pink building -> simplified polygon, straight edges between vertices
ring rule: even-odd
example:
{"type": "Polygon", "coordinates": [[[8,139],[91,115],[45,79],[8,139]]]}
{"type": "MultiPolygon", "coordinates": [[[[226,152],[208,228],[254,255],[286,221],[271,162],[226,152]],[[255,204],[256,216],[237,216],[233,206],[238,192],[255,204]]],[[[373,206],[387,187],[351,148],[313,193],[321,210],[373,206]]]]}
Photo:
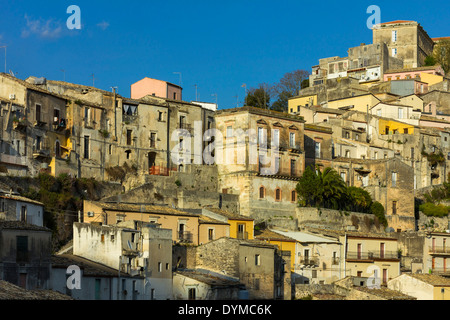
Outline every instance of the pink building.
{"type": "Polygon", "coordinates": [[[413,68],[407,69],[393,70],[389,70],[384,73],[384,81],[398,80],[413,79],[421,79],[421,73],[431,74],[433,75],[444,76],[445,72],[441,66],[428,66],[426,67],[413,68]]]}
{"type": "Polygon", "coordinates": [[[176,100],[182,100],[182,89],[180,86],[164,81],[145,77],[145,78],[131,85],[131,99],[139,99],[147,95],[151,95],[163,98],[166,98],[176,100]]]}

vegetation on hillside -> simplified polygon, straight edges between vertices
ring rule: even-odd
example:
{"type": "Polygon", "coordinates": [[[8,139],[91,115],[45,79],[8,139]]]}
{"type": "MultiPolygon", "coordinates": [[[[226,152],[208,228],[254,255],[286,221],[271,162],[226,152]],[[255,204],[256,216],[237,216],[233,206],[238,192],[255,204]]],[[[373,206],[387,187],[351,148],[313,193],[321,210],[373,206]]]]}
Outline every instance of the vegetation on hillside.
{"type": "Polygon", "coordinates": [[[296,188],[298,193],[299,205],[305,207],[316,207],[347,211],[366,213],[375,215],[379,222],[387,227],[387,221],[385,217],[385,210],[381,203],[373,201],[370,195],[365,189],[356,187],[348,187],[336,170],[329,168],[314,170],[308,166],[299,181],[296,188]]]}

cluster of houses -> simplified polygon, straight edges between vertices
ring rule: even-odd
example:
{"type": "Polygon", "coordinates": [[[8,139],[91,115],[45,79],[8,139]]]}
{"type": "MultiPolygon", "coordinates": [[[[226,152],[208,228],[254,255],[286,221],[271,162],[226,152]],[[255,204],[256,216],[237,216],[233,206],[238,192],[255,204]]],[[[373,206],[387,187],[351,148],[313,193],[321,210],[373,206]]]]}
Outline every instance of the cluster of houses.
{"type": "Polygon", "coordinates": [[[279,112],[247,106],[219,110],[216,104],[182,100],[182,87],[168,82],[146,78],[131,85],[131,98],[93,87],[33,77],[22,80],[4,73],[0,73],[0,171],[4,175],[27,177],[45,173],[55,176],[66,174],[79,178],[87,177],[122,186],[121,191],[98,201],[84,200],[83,208],[73,225],[72,240],[56,253],[52,249],[52,232],[44,226],[44,204],[22,197],[15,189],[3,190],[0,197],[0,279],[29,290],[46,289],[81,300],[146,300],[301,299],[307,297],[318,299],[372,299],[383,300],[450,299],[447,259],[450,255],[446,242],[450,238],[448,218],[443,218],[432,228],[415,209],[415,198],[424,191],[447,182],[447,166],[450,162],[450,80],[441,66],[425,66],[425,58],[433,53],[435,44],[447,38],[431,38],[416,21],[392,21],[373,28],[373,44],[350,48],[347,57],[322,58],[312,69],[309,86],[289,100],[288,112],[279,112]],[[334,210],[299,207],[296,186],[307,166],[335,169],[347,185],[364,188],[384,207],[388,228],[380,227],[369,214],[338,212],[334,210]]]}

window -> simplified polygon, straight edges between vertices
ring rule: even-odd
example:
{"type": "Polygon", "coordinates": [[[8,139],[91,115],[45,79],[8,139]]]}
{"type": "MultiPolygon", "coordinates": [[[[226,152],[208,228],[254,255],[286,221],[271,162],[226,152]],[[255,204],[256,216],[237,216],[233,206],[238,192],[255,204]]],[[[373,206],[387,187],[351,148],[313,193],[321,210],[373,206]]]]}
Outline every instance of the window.
{"type": "Polygon", "coordinates": [[[258,144],[266,145],[266,133],[264,128],[260,127],[258,127],[258,144]]]}
{"type": "Polygon", "coordinates": [[[169,263],[166,263],[166,270],[169,270],[170,268],[170,267],[169,263]]]}
{"type": "Polygon", "coordinates": [[[21,217],[20,221],[26,222],[27,214],[27,207],[25,206],[21,206],[21,217]]]}
{"type": "Polygon", "coordinates": [[[345,138],[348,139],[350,138],[350,133],[349,132],[345,132],[345,138]]]}
{"type": "Polygon", "coordinates": [[[208,240],[210,241],[214,240],[214,229],[208,229],[208,240]]]}
{"type": "Polygon", "coordinates": [[[291,193],[291,202],[296,202],[297,198],[297,194],[296,190],[292,190],[291,193]]]}
{"type": "Polygon", "coordinates": [[[279,146],[280,143],[279,136],[280,138],[279,134],[279,130],[277,129],[276,128],[273,132],[273,141],[275,145],[279,146]]]}
{"type": "Polygon", "coordinates": [[[403,108],[398,108],[398,117],[399,119],[403,119],[403,108]]]}
{"type": "Polygon", "coordinates": [[[408,134],[409,133],[408,128],[404,128],[403,132],[404,130],[404,134],[408,134]]]}
{"type": "Polygon", "coordinates": [[[158,121],[163,121],[163,112],[162,111],[158,111],[158,121]]]}
{"type": "Polygon", "coordinates": [[[277,201],[281,201],[281,189],[279,188],[278,187],[275,191],[275,200],[277,201]]]}
{"type": "Polygon", "coordinates": [[[345,156],[346,158],[350,158],[350,151],[348,150],[345,151],[345,156]]]}
{"type": "Polygon", "coordinates": [[[89,154],[90,146],[89,144],[90,140],[89,142],[90,137],[88,136],[84,136],[84,159],[89,159],[89,154]]]}
{"type": "Polygon", "coordinates": [[[397,179],[397,172],[392,172],[392,187],[396,187],[397,179]]]}
{"type": "MultiPolygon", "coordinates": [[[[396,57],[397,55],[397,48],[393,48],[392,51],[392,57],[396,57]]],[[[401,79],[399,78],[401,77],[397,76],[397,80],[401,79]]]]}
{"type": "Polygon", "coordinates": [[[156,133],[152,132],[150,134],[150,148],[156,148],[156,133]]]}
{"type": "Polygon", "coordinates": [[[189,288],[188,291],[188,300],[196,300],[196,288],[189,288]]]}
{"type": "Polygon", "coordinates": [[[237,235],[238,239],[246,239],[247,237],[245,233],[245,224],[238,224],[238,233],[237,235]]]}
{"type": "Polygon", "coordinates": [[[392,33],[392,42],[396,42],[397,40],[397,32],[398,34],[397,30],[393,30],[392,33]]]}
{"type": "Polygon", "coordinates": [[[60,110],[56,109],[54,109],[53,122],[55,124],[59,124],[60,116],[60,110]]]}
{"type": "Polygon", "coordinates": [[[378,114],[376,115],[381,117],[382,115],[382,110],[381,109],[377,109],[376,113],[378,114]]]}
{"type": "Polygon", "coordinates": [[[295,176],[296,174],[296,161],[295,159],[291,159],[290,164],[290,166],[291,176],[295,176]]]}
{"type": "Polygon", "coordinates": [[[256,254],[255,257],[255,265],[257,266],[261,265],[260,255],[258,254],[256,254]]]}
{"type": "Polygon", "coordinates": [[[131,145],[132,143],[132,130],[127,130],[127,136],[126,134],[127,140],[127,145],[131,145]]]}
{"type": "Polygon", "coordinates": [[[227,126],[226,132],[226,136],[227,138],[231,138],[233,135],[233,130],[232,126],[227,126]]]}
{"type": "Polygon", "coordinates": [[[290,143],[290,147],[294,148],[296,147],[295,144],[295,133],[292,133],[291,131],[290,136],[290,141],[289,139],[290,143]]]}
{"type": "Polygon", "coordinates": [[[26,262],[28,259],[28,236],[17,236],[16,239],[16,261],[19,262],[26,262]]]}
{"type": "Polygon", "coordinates": [[[162,263],[160,262],[158,262],[158,272],[162,272],[162,263]]]}
{"type": "Polygon", "coordinates": [[[315,142],[315,158],[321,158],[321,143],[319,142],[315,142]]]}
{"type": "Polygon", "coordinates": [[[35,120],[38,122],[42,121],[41,120],[41,105],[37,104],[36,103],[35,114],[35,120]]]}
{"type": "Polygon", "coordinates": [[[395,215],[397,214],[397,201],[393,201],[392,204],[392,214],[395,215]]]}
{"type": "Polygon", "coordinates": [[[177,94],[175,91],[173,94],[173,99],[176,100],[177,98],[177,94]]]}
{"type": "Polygon", "coordinates": [[[259,197],[260,199],[264,199],[265,197],[265,189],[262,185],[259,189],[259,197]]]}

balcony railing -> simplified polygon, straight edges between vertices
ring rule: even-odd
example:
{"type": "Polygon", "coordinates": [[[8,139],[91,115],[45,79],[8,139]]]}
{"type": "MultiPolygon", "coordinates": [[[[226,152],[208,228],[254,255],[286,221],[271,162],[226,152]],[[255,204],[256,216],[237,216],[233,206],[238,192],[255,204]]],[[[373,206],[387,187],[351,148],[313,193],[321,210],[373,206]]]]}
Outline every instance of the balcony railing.
{"type": "Polygon", "coordinates": [[[435,254],[450,255],[450,247],[444,246],[430,246],[429,249],[429,253],[431,254],[435,254]]]}
{"type": "Polygon", "coordinates": [[[240,239],[244,240],[248,239],[248,232],[238,232],[237,235],[237,239],[240,239]]]}
{"type": "Polygon", "coordinates": [[[193,236],[191,232],[185,231],[179,231],[178,234],[178,240],[181,242],[185,242],[192,243],[193,241],[193,236]]]}
{"type": "Polygon", "coordinates": [[[314,265],[318,265],[318,259],[314,257],[305,257],[301,259],[300,260],[300,264],[303,265],[311,266],[314,265]]]}
{"type": "Polygon", "coordinates": [[[149,173],[150,175],[163,176],[168,176],[170,175],[170,171],[177,171],[177,169],[175,168],[168,168],[160,166],[153,166],[149,168],[149,173]]]}
{"type": "Polygon", "coordinates": [[[348,251],[346,259],[359,260],[365,260],[384,259],[398,259],[398,252],[396,251],[386,251],[382,252],[378,251],[370,251],[368,252],[349,252],[348,251]]]}
{"type": "Polygon", "coordinates": [[[27,164],[27,158],[23,156],[17,156],[0,153],[0,162],[8,164],[22,166],[26,166],[27,164]]]}

